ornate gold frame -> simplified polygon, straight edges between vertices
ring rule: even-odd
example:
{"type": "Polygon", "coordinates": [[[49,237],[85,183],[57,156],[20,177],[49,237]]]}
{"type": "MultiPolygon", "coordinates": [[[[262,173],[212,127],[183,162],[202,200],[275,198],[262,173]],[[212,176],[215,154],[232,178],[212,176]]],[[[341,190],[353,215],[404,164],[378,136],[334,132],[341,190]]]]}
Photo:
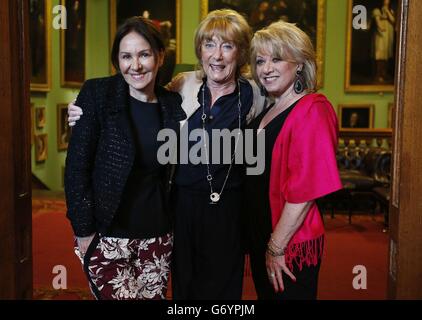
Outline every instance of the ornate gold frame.
{"type": "Polygon", "coordinates": [[[340,130],[363,132],[368,131],[368,129],[373,129],[374,127],[374,119],[375,105],[373,104],[339,104],[338,109],[338,113],[337,111],[339,122],[339,126],[340,130]],[[349,127],[343,128],[342,125],[342,118],[343,110],[346,109],[369,109],[369,128],[347,128],[349,127]]]}
{"type": "Polygon", "coordinates": [[[348,92],[394,92],[394,85],[378,85],[380,84],[369,85],[365,84],[361,85],[350,84],[351,76],[352,42],[352,38],[353,10],[353,0],[348,0],[348,11],[347,26],[346,49],[346,59],[345,82],[345,91],[348,92]]]}
{"type": "MultiPolygon", "coordinates": [[[[86,20],[87,22],[87,2],[86,1],[82,2],[85,7],[85,22],[84,20],[85,25],[84,46],[84,81],[80,82],[72,81],[66,81],[65,76],[65,30],[60,28],[60,73],[61,87],[74,88],[80,88],[83,84],[86,78],[86,60],[87,42],[86,29],[87,25],[86,20]]],[[[60,5],[66,6],[66,0],[60,0],[60,5]]]]}
{"type": "Polygon", "coordinates": [[[51,31],[52,11],[51,0],[45,0],[45,4],[44,13],[46,23],[45,26],[46,40],[45,38],[46,56],[45,55],[46,63],[46,83],[30,83],[30,91],[37,92],[48,92],[51,88],[51,72],[52,68],[51,67],[52,60],[51,45],[52,47],[51,38],[51,31]]]}
{"type": "Polygon", "coordinates": [[[42,162],[47,160],[48,156],[48,136],[45,132],[45,134],[39,134],[34,137],[35,153],[35,161],[38,162],[42,162]],[[43,150],[39,150],[38,145],[42,139],[43,143],[44,141],[44,146],[45,148],[43,150]],[[45,150],[45,153],[40,153],[40,151],[42,151],[45,150]]]}
{"type": "Polygon", "coordinates": [[[58,151],[62,151],[67,150],[68,146],[68,143],[62,143],[61,141],[62,133],[63,135],[65,129],[62,126],[63,123],[61,121],[61,110],[65,110],[67,114],[67,109],[68,105],[64,103],[60,103],[58,104],[57,105],[57,113],[56,117],[57,121],[57,145],[58,151]]]}
{"type": "MultiPolygon", "coordinates": [[[[176,64],[179,64],[181,61],[181,22],[182,24],[181,17],[181,0],[173,0],[176,1],[176,64]]],[[[110,54],[111,52],[112,46],[117,26],[116,25],[116,0],[110,0],[109,5],[110,5],[109,12],[109,21],[110,19],[109,27],[110,25],[109,33],[110,37],[109,38],[109,42],[110,54]]],[[[114,67],[111,64],[110,67],[111,73],[115,73],[114,67]]]]}
{"type": "MultiPolygon", "coordinates": [[[[317,87],[321,89],[324,85],[324,63],[325,51],[326,23],[325,25],[326,17],[326,0],[317,0],[317,35],[316,52],[317,76],[317,87]]],[[[200,13],[200,17],[202,21],[208,13],[209,7],[208,5],[209,0],[201,0],[200,13]]]]}

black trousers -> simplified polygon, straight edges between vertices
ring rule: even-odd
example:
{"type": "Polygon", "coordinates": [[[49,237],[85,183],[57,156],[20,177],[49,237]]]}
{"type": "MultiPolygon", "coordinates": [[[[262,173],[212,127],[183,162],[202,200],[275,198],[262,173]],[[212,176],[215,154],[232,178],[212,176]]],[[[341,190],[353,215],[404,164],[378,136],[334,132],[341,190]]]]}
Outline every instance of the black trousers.
{"type": "Polygon", "coordinates": [[[292,272],[296,278],[296,282],[292,281],[290,277],[283,272],[283,277],[284,291],[276,293],[268,277],[265,261],[265,247],[260,248],[254,248],[250,250],[250,258],[252,275],[257,295],[259,300],[316,300],[317,298],[318,279],[321,262],[320,258],[316,266],[312,265],[308,266],[304,263],[301,271],[294,262],[292,272]]]}
{"type": "Polygon", "coordinates": [[[240,214],[241,194],[240,190],[225,190],[221,199],[217,204],[210,204],[209,193],[206,193],[178,187],[175,192],[174,235],[172,279],[173,295],[174,299],[196,299],[200,300],[213,299],[237,300],[241,299],[244,262],[244,255],[241,242],[241,227],[240,214]]]}

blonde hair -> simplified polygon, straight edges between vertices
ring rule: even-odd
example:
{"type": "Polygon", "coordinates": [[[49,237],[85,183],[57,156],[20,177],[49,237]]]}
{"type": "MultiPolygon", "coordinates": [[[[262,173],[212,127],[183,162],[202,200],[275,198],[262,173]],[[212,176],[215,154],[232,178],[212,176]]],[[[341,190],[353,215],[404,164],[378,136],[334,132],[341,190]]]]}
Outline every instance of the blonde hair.
{"type": "Polygon", "coordinates": [[[234,10],[228,9],[211,11],[201,22],[196,30],[194,44],[195,42],[195,52],[199,62],[199,68],[201,72],[201,78],[204,74],[201,63],[201,51],[202,45],[205,40],[211,40],[213,36],[219,37],[225,41],[229,41],[234,43],[238,49],[237,70],[237,76],[248,71],[249,54],[252,35],[252,30],[244,17],[234,10]]]}
{"type": "Polygon", "coordinates": [[[281,21],[273,23],[267,27],[256,32],[251,42],[251,63],[252,75],[255,81],[259,84],[259,80],[256,73],[256,59],[258,52],[269,52],[274,57],[287,61],[303,65],[302,72],[305,82],[307,91],[312,92],[316,91],[317,82],[316,77],[316,61],[314,48],[309,36],[294,24],[281,21]]]}

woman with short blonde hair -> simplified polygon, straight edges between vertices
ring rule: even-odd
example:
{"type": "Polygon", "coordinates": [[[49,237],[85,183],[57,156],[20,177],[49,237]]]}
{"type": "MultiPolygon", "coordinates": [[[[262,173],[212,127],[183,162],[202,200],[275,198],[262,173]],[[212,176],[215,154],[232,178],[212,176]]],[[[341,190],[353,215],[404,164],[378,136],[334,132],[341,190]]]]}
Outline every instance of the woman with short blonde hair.
{"type": "Polygon", "coordinates": [[[261,176],[246,176],[244,202],[252,274],[259,299],[316,299],[318,278],[324,244],[324,229],[322,219],[315,200],[323,196],[342,188],[336,161],[336,150],[338,134],[338,126],[336,114],[332,106],[325,96],[314,93],[316,86],[315,54],[309,37],[301,30],[293,24],[280,21],[256,32],[251,43],[252,52],[251,57],[252,73],[256,81],[274,102],[250,123],[250,128],[254,130],[256,136],[265,130],[265,170],[261,176]]]}

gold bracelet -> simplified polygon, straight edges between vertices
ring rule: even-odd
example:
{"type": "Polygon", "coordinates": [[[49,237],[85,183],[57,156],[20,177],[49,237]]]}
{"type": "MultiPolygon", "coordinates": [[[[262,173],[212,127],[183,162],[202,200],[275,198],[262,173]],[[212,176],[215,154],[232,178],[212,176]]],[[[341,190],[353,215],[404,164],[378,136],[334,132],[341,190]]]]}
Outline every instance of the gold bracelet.
{"type": "Polygon", "coordinates": [[[271,235],[270,240],[275,247],[280,250],[283,250],[283,248],[278,245],[277,244],[273,238],[271,235]]]}
{"type": "Polygon", "coordinates": [[[274,249],[270,243],[267,246],[267,251],[271,256],[276,257],[282,256],[285,255],[285,249],[281,249],[278,251],[274,249]]]}

